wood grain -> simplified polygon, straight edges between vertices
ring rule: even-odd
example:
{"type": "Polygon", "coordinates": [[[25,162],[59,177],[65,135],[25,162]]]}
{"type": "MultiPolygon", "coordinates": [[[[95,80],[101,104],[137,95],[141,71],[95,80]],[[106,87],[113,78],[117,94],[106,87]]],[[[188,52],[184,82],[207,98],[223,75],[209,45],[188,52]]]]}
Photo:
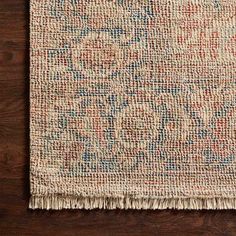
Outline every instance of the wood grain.
{"type": "Polygon", "coordinates": [[[139,211],[131,210],[127,211],[121,210],[112,211],[100,210],[87,211],[83,210],[57,211],[28,210],[29,188],[29,70],[29,5],[28,0],[1,0],[0,3],[0,236],[17,235],[23,236],[32,235],[57,235],[106,236],[138,236],[161,235],[165,236],[172,235],[209,235],[220,236],[225,235],[230,236],[236,235],[236,211],[173,211],[169,210],[155,211],[139,211]]]}

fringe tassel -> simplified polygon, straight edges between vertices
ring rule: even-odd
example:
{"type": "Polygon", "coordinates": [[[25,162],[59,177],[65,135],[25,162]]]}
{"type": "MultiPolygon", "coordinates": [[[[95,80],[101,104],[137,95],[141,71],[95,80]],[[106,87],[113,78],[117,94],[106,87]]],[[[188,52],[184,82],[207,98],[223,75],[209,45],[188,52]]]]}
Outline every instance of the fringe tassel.
{"type": "Polygon", "coordinates": [[[29,208],[34,209],[53,209],[57,210],[64,209],[122,209],[185,209],[193,209],[197,210],[204,209],[236,209],[236,198],[223,198],[219,197],[209,198],[148,198],[121,197],[83,197],[61,196],[31,196],[30,201],[29,208]]]}

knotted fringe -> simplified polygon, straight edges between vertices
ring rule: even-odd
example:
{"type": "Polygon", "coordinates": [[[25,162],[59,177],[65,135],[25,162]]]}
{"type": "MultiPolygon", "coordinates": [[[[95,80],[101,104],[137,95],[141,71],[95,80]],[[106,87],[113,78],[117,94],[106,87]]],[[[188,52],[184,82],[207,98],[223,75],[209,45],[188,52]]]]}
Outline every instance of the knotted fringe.
{"type": "Polygon", "coordinates": [[[34,209],[53,209],[57,210],[64,209],[93,209],[97,208],[102,209],[164,209],[222,209],[236,209],[236,198],[221,198],[217,197],[211,198],[155,198],[150,198],[118,197],[83,197],[61,196],[31,196],[29,208],[34,209]]]}

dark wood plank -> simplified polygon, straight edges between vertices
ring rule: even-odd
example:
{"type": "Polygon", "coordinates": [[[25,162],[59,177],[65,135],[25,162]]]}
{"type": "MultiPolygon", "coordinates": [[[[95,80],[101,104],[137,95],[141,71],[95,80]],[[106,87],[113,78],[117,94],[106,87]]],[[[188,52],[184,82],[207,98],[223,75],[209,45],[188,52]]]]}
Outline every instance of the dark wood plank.
{"type": "Polygon", "coordinates": [[[116,235],[125,236],[162,235],[166,236],[171,235],[225,235],[230,236],[236,235],[236,211],[173,211],[169,210],[159,211],[136,211],[132,210],[126,211],[119,210],[113,211],[98,210],[88,211],[83,210],[57,211],[28,210],[29,188],[29,92],[29,54],[28,50],[29,46],[29,29],[28,25],[29,21],[29,0],[0,0],[0,42],[0,235],[62,235],[105,236],[116,235]]]}

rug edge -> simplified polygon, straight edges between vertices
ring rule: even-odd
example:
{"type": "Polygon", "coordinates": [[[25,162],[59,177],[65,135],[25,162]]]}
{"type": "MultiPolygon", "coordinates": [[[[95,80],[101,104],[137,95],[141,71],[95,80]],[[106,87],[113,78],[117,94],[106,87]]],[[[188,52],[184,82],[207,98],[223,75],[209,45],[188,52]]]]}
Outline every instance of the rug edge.
{"type": "Polygon", "coordinates": [[[126,196],[124,197],[107,197],[109,196],[99,197],[94,196],[92,197],[83,197],[61,196],[54,195],[50,196],[31,196],[29,203],[29,208],[34,210],[37,209],[55,210],[68,209],[84,209],[88,210],[97,209],[106,209],[110,210],[117,209],[126,209],[149,210],[162,209],[195,210],[199,210],[204,209],[213,210],[236,209],[236,198],[228,197],[196,197],[174,198],[154,198],[126,196]]]}

